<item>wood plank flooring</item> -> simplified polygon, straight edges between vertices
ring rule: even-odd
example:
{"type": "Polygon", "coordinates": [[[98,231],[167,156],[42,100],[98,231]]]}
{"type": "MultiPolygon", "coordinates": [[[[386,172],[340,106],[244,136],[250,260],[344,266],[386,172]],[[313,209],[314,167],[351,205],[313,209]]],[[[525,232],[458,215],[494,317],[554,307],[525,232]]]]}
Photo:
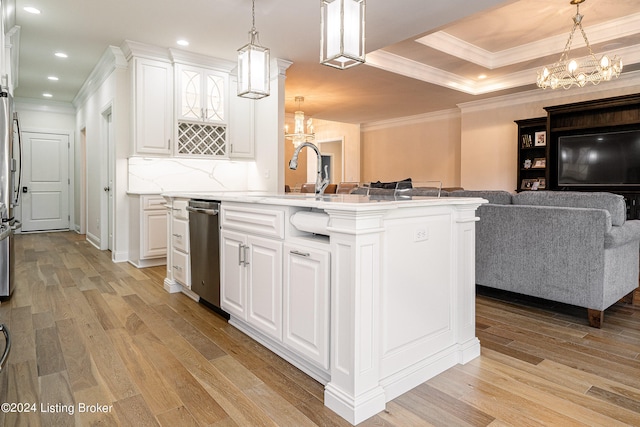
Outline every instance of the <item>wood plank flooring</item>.
{"type": "MultiPolygon", "coordinates": [[[[350,425],[322,405],[324,387],[227,324],[222,318],[181,294],[168,294],[162,289],[165,267],[137,269],[126,263],[113,264],[109,252],[100,252],[86,242],[84,236],[66,232],[16,236],[16,290],[11,300],[0,303],[0,322],[9,325],[14,344],[6,367],[0,374],[0,403],[29,404],[31,412],[0,412],[0,426],[248,426],[346,426],[350,425]]],[[[482,356],[463,366],[457,366],[388,403],[386,410],[360,425],[397,427],[416,426],[640,426],[640,307],[619,303],[606,311],[603,329],[588,328],[585,310],[537,301],[523,301],[484,290],[477,296],[477,333],[482,345],[482,356]]]]}

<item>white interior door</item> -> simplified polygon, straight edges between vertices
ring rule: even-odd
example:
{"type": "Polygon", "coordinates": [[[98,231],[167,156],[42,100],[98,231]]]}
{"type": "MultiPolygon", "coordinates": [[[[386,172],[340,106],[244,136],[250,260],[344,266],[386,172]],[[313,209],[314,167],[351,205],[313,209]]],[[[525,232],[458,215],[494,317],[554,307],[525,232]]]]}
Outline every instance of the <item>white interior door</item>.
{"type": "Polygon", "coordinates": [[[41,231],[65,229],[69,229],[69,173],[68,168],[69,146],[69,137],[65,134],[23,132],[23,157],[24,163],[22,188],[19,190],[23,192],[22,231],[41,231]]]}

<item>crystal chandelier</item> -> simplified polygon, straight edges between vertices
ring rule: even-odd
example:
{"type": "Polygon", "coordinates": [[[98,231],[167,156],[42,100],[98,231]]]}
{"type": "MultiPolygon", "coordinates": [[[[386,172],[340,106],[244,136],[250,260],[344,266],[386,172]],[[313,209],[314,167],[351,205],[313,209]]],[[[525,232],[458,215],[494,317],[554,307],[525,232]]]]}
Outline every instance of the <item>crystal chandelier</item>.
{"type": "Polygon", "coordinates": [[[544,68],[538,72],[537,85],[541,88],[545,89],[549,87],[553,90],[560,87],[567,89],[574,85],[582,87],[589,83],[596,85],[602,81],[609,81],[614,77],[618,77],[622,70],[622,60],[616,56],[610,58],[605,54],[598,60],[594,54],[589,43],[585,32],[581,24],[583,16],[579,12],[579,5],[586,0],[571,0],[569,4],[575,4],[577,9],[576,14],[573,18],[574,24],[563,52],[558,62],[544,68]],[[577,60],[568,58],[573,38],[576,28],[579,28],[589,52],[588,56],[577,60]]]}
{"type": "Polygon", "coordinates": [[[365,62],[365,54],[364,50],[365,40],[365,0],[321,0],[321,46],[320,63],[339,69],[345,69],[365,62]]]}
{"type": "Polygon", "coordinates": [[[249,33],[250,42],[238,50],[238,78],[237,95],[246,98],[259,99],[270,95],[270,49],[260,46],[258,33],[255,27],[255,0],[252,1],[252,27],[249,33]]]}
{"type": "Polygon", "coordinates": [[[285,138],[291,139],[296,148],[301,144],[305,142],[312,142],[315,138],[313,126],[311,117],[306,121],[306,133],[305,130],[305,120],[304,113],[301,109],[301,105],[305,98],[301,96],[295,96],[295,102],[297,103],[298,109],[294,114],[294,133],[288,133],[288,125],[285,126],[285,138]]]}

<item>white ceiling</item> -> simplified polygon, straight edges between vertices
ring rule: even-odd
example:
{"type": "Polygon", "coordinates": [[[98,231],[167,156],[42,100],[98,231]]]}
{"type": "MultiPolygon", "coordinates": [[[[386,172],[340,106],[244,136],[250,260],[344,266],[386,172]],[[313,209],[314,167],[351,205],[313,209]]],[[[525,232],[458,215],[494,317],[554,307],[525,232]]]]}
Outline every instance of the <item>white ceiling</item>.
{"type": "MultiPolygon", "coordinates": [[[[353,123],[366,123],[453,108],[459,103],[515,92],[534,89],[537,68],[557,60],[566,42],[576,8],[566,0],[458,0],[436,1],[414,0],[368,0],[366,7],[366,38],[367,64],[342,71],[319,65],[320,2],[316,0],[256,0],[256,25],[262,45],[270,48],[272,56],[294,62],[287,72],[285,110],[290,113],[296,109],[294,96],[306,97],[302,108],[309,117],[353,123]]],[[[53,94],[52,101],[71,102],[108,45],[120,46],[125,39],[168,48],[179,48],[175,41],[185,37],[191,44],[185,50],[234,61],[237,49],[246,44],[251,23],[251,0],[55,0],[9,0],[16,13],[8,15],[20,29],[19,83],[15,97],[42,99],[43,91],[53,94]],[[23,12],[24,6],[33,6],[43,11],[39,16],[23,12]],[[57,51],[65,51],[70,58],[62,60],[52,55],[57,51]],[[49,75],[60,77],[56,83],[46,79],[49,75]]],[[[622,56],[626,71],[637,69],[640,62],[640,8],[637,0],[587,0],[580,7],[586,32],[595,54],[614,52],[622,56]]],[[[578,54],[584,54],[582,38],[578,32],[573,39],[578,54]]]]}

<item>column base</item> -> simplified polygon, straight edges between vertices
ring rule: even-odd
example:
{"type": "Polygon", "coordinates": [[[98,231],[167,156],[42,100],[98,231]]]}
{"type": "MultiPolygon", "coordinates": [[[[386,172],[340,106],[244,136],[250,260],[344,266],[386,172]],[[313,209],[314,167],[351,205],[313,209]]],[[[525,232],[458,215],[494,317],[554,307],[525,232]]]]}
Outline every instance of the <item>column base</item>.
{"type": "Polygon", "coordinates": [[[384,389],[379,386],[358,397],[354,398],[348,395],[330,383],[325,386],[324,401],[325,406],[335,412],[354,426],[384,410],[386,406],[386,399],[384,389]]]}

